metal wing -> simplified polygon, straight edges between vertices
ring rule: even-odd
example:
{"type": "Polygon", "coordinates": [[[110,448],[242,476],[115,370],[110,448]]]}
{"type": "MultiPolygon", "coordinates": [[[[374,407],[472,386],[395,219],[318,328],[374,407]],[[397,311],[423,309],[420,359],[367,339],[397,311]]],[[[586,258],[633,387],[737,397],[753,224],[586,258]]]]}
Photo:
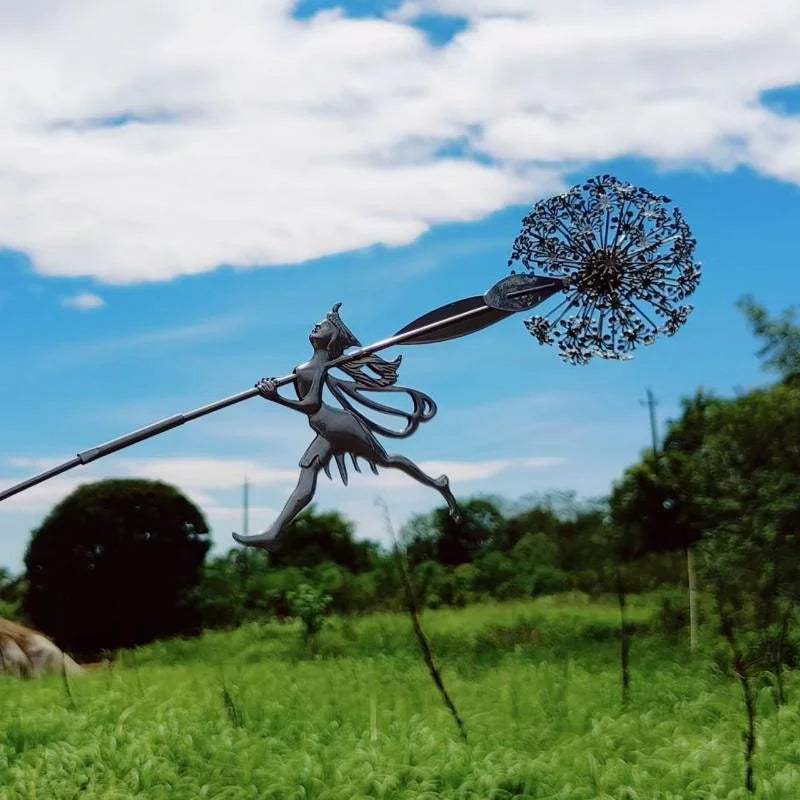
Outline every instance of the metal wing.
{"type": "Polygon", "coordinates": [[[435,416],[437,407],[432,398],[419,390],[393,385],[370,385],[343,379],[329,373],[326,379],[326,383],[330,391],[343,408],[356,416],[371,432],[391,438],[405,438],[413,434],[421,423],[427,422],[435,416]],[[369,395],[378,393],[383,394],[404,394],[411,398],[413,408],[409,411],[399,407],[380,402],[369,395]],[[370,417],[362,408],[405,420],[405,427],[400,431],[384,426],[370,417]]]}

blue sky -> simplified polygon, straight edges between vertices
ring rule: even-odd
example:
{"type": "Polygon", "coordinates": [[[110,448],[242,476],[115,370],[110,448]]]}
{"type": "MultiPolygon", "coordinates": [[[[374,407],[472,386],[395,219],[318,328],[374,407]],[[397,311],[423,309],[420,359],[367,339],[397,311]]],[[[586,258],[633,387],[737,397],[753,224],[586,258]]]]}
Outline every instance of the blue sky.
{"type": "MultiPolygon", "coordinates": [[[[704,272],[692,316],[680,333],[641,350],[631,362],[569,366],[527,334],[519,315],[465,339],[403,350],[402,384],[423,389],[439,403],[438,417],[397,448],[435,472],[449,472],[456,495],[499,494],[511,499],[556,488],[599,496],[650,441],[644,390],[654,390],[660,427],[699,385],[727,394],[767,382],[736,300],[747,292],[776,313],[797,301],[800,257],[800,73],[790,33],[800,22],[791,3],[719,16],[720,3],[700,2],[677,11],[658,3],[588,2],[579,16],[557,4],[499,0],[361,2],[213,5],[143,3],[138,12],[111,2],[104,15],[56,14],[44,6],[0,11],[0,40],[13,34],[15,47],[0,47],[0,144],[0,304],[5,332],[0,347],[6,378],[0,390],[0,480],[7,486],[112,437],[247,388],[262,376],[285,374],[308,355],[307,332],[333,303],[363,343],[382,338],[439,304],[482,292],[502,276],[521,218],[535,201],[603,171],[672,198],[694,231],[704,272]],[[70,58],[75,41],[86,45],[82,58],[70,58]]],[[[31,528],[78,483],[106,476],[152,476],[178,485],[206,511],[218,551],[231,547],[230,531],[242,529],[242,482],[250,479],[251,531],[268,524],[294,484],[297,460],[312,436],[302,417],[256,398],[130,448],[0,504],[0,564],[18,571],[31,528]]],[[[397,524],[438,504],[438,496],[397,474],[379,476],[356,476],[349,487],[322,480],[316,497],[319,508],[338,508],[358,524],[358,535],[385,541],[375,497],[385,498],[397,524]]]]}

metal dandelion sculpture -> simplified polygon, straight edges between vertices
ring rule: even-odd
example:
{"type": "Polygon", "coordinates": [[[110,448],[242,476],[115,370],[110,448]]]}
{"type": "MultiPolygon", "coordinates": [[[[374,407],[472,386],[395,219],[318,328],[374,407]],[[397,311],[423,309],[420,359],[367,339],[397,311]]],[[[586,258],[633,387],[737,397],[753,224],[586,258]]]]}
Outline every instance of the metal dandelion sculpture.
{"type": "Polygon", "coordinates": [[[535,316],[524,323],[541,344],[556,343],[564,360],[574,364],[586,364],[592,356],[614,359],[627,359],[638,344],[651,344],[659,334],[672,335],[686,320],[693,306],[681,304],[698,286],[701,265],[693,260],[695,241],[678,208],[667,209],[670,199],[620,181],[608,174],[587,181],[562,194],[537,203],[523,221],[523,227],[513,246],[509,267],[519,261],[527,270],[561,279],[564,284],[564,299],[545,316],[535,316]]]}

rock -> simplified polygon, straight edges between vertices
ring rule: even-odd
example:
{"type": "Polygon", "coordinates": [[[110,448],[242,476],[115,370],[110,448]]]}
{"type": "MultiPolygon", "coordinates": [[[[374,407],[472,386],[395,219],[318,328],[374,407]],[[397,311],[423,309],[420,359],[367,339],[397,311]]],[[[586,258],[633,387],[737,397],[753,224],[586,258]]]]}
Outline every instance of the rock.
{"type": "Polygon", "coordinates": [[[42,675],[66,670],[67,674],[79,674],[84,671],[74,660],[64,653],[50,640],[42,634],[12,621],[0,618],[0,672],[19,677],[38,677],[42,675]]]}

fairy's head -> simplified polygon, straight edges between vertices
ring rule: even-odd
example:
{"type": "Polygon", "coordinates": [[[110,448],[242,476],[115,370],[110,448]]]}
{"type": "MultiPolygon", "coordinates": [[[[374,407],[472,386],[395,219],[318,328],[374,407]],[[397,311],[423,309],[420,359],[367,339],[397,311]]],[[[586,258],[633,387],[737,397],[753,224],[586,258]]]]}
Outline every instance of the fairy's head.
{"type": "Polygon", "coordinates": [[[310,341],[315,350],[325,349],[332,360],[342,355],[347,348],[353,346],[362,346],[359,341],[340,318],[338,313],[341,303],[336,303],[326,317],[314,326],[309,336],[310,341]]]}

